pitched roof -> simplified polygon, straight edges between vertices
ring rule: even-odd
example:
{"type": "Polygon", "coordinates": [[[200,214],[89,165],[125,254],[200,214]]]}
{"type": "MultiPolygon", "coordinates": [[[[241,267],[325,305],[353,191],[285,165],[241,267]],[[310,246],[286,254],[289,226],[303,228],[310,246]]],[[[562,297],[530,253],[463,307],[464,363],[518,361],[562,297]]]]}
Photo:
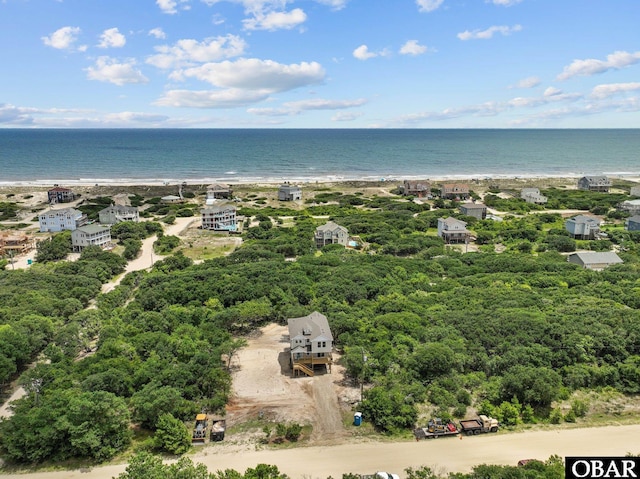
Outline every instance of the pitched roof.
{"type": "Polygon", "coordinates": [[[349,232],[346,228],[331,221],[323,225],[319,226],[316,228],[316,232],[331,232],[342,231],[345,233],[349,232]]]}
{"type": "Polygon", "coordinates": [[[78,227],[75,231],[80,231],[85,233],[88,234],[93,234],[105,231],[106,230],[110,230],[110,227],[108,225],[104,225],[96,223],[92,224],[78,227]]]}
{"type": "Polygon", "coordinates": [[[485,209],[486,207],[487,206],[481,203],[475,203],[469,202],[471,203],[467,203],[460,205],[460,208],[471,209],[485,209]]]}
{"type": "Polygon", "coordinates": [[[307,316],[296,318],[289,318],[287,321],[290,338],[294,338],[298,336],[303,336],[316,339],[314,338],[322,337],[331,342],[333,339],[326,316],[316,311],[315,311],[307,316]]]}
{"type": "Polygon", "coordinates": [[[567,221],[571,221],[577,223],[575,224],[589,223],[593,223],[600,224],[600,220],[597,218],[592,216],[584,215],[578,215],[567,220],[567,221]]]}
{"type": "Polygon", "coordinates": [[[206,208],[201,209],[201,213],[216,213],[231,210],[236,211],[236,207],[232,204],[228,202],[224,202],[222,203],[217,203],[213,205],[205,207],[206,208]]]}
{"type": "Polygon", "coordinates": [[[614,252],[580,252],[574,253],[569,256],[577,256],[583,264],[616,264],[623,263],[623,260],[614,252]]]}

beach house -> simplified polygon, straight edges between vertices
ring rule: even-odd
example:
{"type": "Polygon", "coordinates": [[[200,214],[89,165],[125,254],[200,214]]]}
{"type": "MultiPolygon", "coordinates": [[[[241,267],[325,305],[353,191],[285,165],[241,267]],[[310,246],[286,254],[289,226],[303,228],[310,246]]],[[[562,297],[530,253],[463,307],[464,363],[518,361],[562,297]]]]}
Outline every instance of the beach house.
{"type": "Polygon", "coordinates": [[[51,209],[38,215],[39,221],[40,232],[57,232],[65,230],[69,230],[72,231],[81,226],[87,224],[88,220],[87,216],[77,209],[71,208],[64,208],[55,210],[51,209]]]}
{"type": "Polygon", "coordinates": [[[88,246],[97,246],[101,248],[105,248],[111,244],[110,225],[92,224],[90,225],[81,226],[72,231],[71,236],[72,247],[74,252],[82,252],[83,249],[88,246]]]}
{"type": "Polygon", "coordinates": [[[421,180],[404,180],[403,185],[398,188],[403,196],[414,196],[420,198],[431,198],[431,186],[429,182],[421,180]]]}
{"type": "Polygon", "coordinates": [[[233,192],[232,188],[227,184],[216,183],[208,186],[206,194],[206,205],[214,204],[215,200],[222,199],[231,199],[233,192]]]}
{"type": "Polygon", "coordinates": [[[469,241],[470,237],[470,232],[466,228],[467,223],[449,216],[448,218],[438,218],[437,231],[438,236],[442,238],[446,244],[459,243],[465,243],[469,241]]]}
{"type": "Polygon", "coordinates": [[[520,195],[521,199],[525,200],[525,202],[533,204],[547,204],[548,198],[541,194],[538,188],[531,187],[529,188],[523,188],[520,195]]]}
{"type": "Polygon", "coordinates": [[[333,244],[340,244],[346,247],[349,239],[348,230],[344,227],[333,222],[329,222],[316,228],[314,237],[317,248],[321,248],[326,245],[333,244]]]}
{"type": "Polygon", "coordinates": [[[611,265],[623,263],[623,260],[614,252],[578,252],[568,255],[567,261],[571,263],[576,264],[584,268],[597,271],[602,270],[611,265]]]}
{"type": "Polygon", "coordinates": [[[612,184],[610,180],[607,176],[583,176],[578,181],[578,189],[583,190],[589,191],[604,192],[608,192],[612,184]]]}
{"type": "Polygon", "coordinates": [[[467,200],[470,196],[470,192],[468,184],[456,183],[446,183],[442,184],[441,191],[441,199],[463,200],[467,200]]]}
{"type": "Polygon", "coordinates": [[[316,367],[321,366],[331,372],[333,340],[327,317],[315,310],[307,316],[287,319],[290,345],[290,363],[294,377],[301,374],[313,376],[316,367]]]}
{"type": "Polygon", "coordinates": [[[34,240],[32,237],[21,232],[0,231],[0,257],[8,256],[11,257],[28,252],[34,247],[34,240]]]}
{"type": "Polygon", "coordinates": [[[633,200],[628,200],[623,202],[618,205],[617,209],[624,211],[628,213],[633,216],[634,215],[640,214],[640,199],[635,199],[633,200]]]}
{"type": "Polygon", "coordinates": [[[68,188],[59,187],[57,184],[55,187],[47,191],[48,202],[51,204],[62,203],[74,201],[76,196],[72,190],[68,188]]]}
{"type": "Polygon", "coordinates": [[[636,185],[638,186],[632,186],[630,189],[630,195],[633,196],[640,196],[640,185],[636,185]]]}
{"type": "Polygon", "coordinates": [[[137,207],[120,205],[113,205],[105,208],[99,212],[99,222],[103,224],[116,224],[125,221],[139,222],[139,212],[137,207]]]}
{"type": "Polygon", "coordinates": [[[223,232],[233,232],[237,231],[237,212],[236,208],[233,204],[226,202],[217,204],[205,207],[201,211],[202,229],[223,232]]]}
{"type": "Polygon", "coordinates": [[[628,231],[640,231],[640,215],[636,215],[631,217],[626,220],[625,225],[625,229],[628,231]]]}
{"type": "Polygon", "coordinates": [[[296,185],[292,185],[288,182],[280,185],[278,192],[278,201],[296,201],[302,199],[302,191],[300,187],[296,185]]]}
{"type": "Polygon", "coordinates": [[[461,214],[468,216],[474,217],[481,220],[486,218],[487,214],[487,208],[485,204],[479,203],[471,202],[463,204],[459,207],[461,214]]]}
{"type": "Polygon", "coordinates": [[[593,216],[579,215],[565,221],[565,228],[573,239],[590,240],[596,239],[599,236],[601,221],[597,218],[593,216]]]}

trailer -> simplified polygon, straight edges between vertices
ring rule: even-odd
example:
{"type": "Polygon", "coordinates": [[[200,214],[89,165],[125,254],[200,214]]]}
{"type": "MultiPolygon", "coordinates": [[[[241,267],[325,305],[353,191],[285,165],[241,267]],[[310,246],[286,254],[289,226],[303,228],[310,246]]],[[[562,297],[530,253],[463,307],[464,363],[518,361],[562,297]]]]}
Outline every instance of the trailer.
{"type": "Polygon", "coordinates": [[[467,435],[476,435],[482,433],[492,432],[493,433],[498,432],[499,428],[499,423],[496,419],[483,415],[479,415],[479,417],[474,419],[469,419],[460,421],[460,432],[461,432],[467,435]]]}
{"type": "Polygon", "coordinates": [[[434,418],[429,421],[427,427],[420,427],[413,430],[416,440],[425,439],[434,439],[443,436],[455,436],[460,432],[455,424],[451,421],[443,421],[439,418],[434,418]]]}
{"type": "Polygon", "coordinates": [[[226,420],[221,418],[213,418],[210,433],[210,441],[221,441],[225,438],[226,424],[226,420]]]}

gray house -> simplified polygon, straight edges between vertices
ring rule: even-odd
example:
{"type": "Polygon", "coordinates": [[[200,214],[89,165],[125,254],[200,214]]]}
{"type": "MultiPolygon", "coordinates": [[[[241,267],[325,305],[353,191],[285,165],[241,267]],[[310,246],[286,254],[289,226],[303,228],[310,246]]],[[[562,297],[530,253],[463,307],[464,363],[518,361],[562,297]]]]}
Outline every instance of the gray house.
{"type": "Polygon", "coordinates": [[[446,244],[457,243],[464,243],[468,242],[471,234],[466,228],[467,223],[449,216],[447,219],[438,218],[437,231],[438,236],[442,238],[446,244]]]}
{"type": "Polygon", "coordinates": [[[602,270],[611,265],[623,263],[622,259],[614,252],[579,252],[570,254],[567,259],[570,263],[576,264],[584,268],[598,271],[602,270]]]}
{"type": "Polygon", "coordinates": [[[208,186],[206,194],[206,204],[209,205],[213,204],[217,199],[229,199],[232,197],[233,191],[229,184],[222,184],[216,183],[208,186]]]}
{"type": "Polygon", "coordinates": [[[302,191],[300,187],[296,185],[292,185],[288,183],[280,185],[278,192],[278,200],[283,201],[296,201],[302,199],[302,191]]]}
{"type": "Polygon", "coordinates": [[[446,183],[441,186],[441,199],[465,200],[470,197],[470,192],[468,184],[454,183],[446,183]]]}
{"type": "Polygon", "coordinates": [[[625,226],[625,229],[629,231],[640,231],[640,215],[636,215],[631,217],[627,219],[625,226]]]}
{"type": "Polygon", "coordinates": [[[120,222],[127,221],[139,222],[139,213],[137,207],[120,205],[113,205],[103,209],[99,213],[99,222],[103,224],[116,224],[120,222]]]}
{"type": "Polygon", "coordinates": [[[579,215],[569,219],[565,223],[565,229],[569,232],[571,237],[575,239],[584,239],[591,240],[596,239],[600,232],[600,220],[592,216],[583,215],[579,215]]]}
{"type": "Polygon", "coordinates": [[[237,230],[237,224],[236,207],[229,203],[222,203],[206,207],[201,210],[202,229],[225,232],[233,232],[237,230]]]}
{"type": "Polygon", "coordinates": [[[584,176],[578,180],[578,189],[591,191],[604,192],[609,192],[609,190],[612,185],[610,179],[606,176],[584,176]]]}
{"type": "Polygon", "coordinates": [[[70,189],[62,187],[56,186],[48,191],[47,194],[48,198],[48,202],[52,204],[57,203],[61,203],[70,202],[74,200],[76,196],[74,192],[70,189]]]}
{"type": "Polygon", "coordinates": [[[74,252],[82,252],[83,249],[88,246],[97,246],[104,248],[111,243],[110,225],[92,224],[90,225],[82,226],[72,231],[71,236],[72,246],[74,252]]]}
{"type": "Polygon", "coordinates": [[[529,188],[523,188],[521,191],[521,198],[525,200],[527,203],[538,204],[543,204],[547,203],[548,199],[547,197],[541,194],[538,188],[531,187],[529,188]]]}
{"type": "Polygon", "coordinates": [[[618,209],[627,212],[633,216],[639,214],[640,214],[640,199],[633,200],[628,200],[623,202],[618,205],[618,209]]]}
{"type": "Polygon", "coordinates": [[[348,230],[344,227],[333,222],[329,222],[324,225],[317,227],[314,235],[317,248],[321,248],[326,245],[333,244],[340,244],[346,247],[349,239],[348,230]]]}
{"type": "Polygon", "coordinates": [[[307,316],[287,319],[290,344],[290,362],[294,376],[301,373],[313,377],[315,366],[323,366],[331,373],[333,338],[326,316],[316,311],[307,316]]]}
{"type": "Polygon", "coordinates": [[[466,203],[459,206],[461,214],[474,217],[478,219],[485,219],[487,215],[487,206],[481,203],[476,203],[470,202],[472,203],[466,203]]]}
{"type": "Polygon", "coordinates": [[[640,185],[636,186],[634,186],[630,188],[630,195],[633,196],[640,196],[640,185]]]}

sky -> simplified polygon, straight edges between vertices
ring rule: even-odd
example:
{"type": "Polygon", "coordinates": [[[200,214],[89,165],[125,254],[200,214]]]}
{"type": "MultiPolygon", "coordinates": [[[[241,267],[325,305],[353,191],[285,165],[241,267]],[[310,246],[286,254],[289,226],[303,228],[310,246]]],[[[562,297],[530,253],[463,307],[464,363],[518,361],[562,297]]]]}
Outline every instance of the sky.
{"type": "Polygon", "coordinates": [[[0,0],[0,128],[640,128],[640,0],[0,0]]]}

